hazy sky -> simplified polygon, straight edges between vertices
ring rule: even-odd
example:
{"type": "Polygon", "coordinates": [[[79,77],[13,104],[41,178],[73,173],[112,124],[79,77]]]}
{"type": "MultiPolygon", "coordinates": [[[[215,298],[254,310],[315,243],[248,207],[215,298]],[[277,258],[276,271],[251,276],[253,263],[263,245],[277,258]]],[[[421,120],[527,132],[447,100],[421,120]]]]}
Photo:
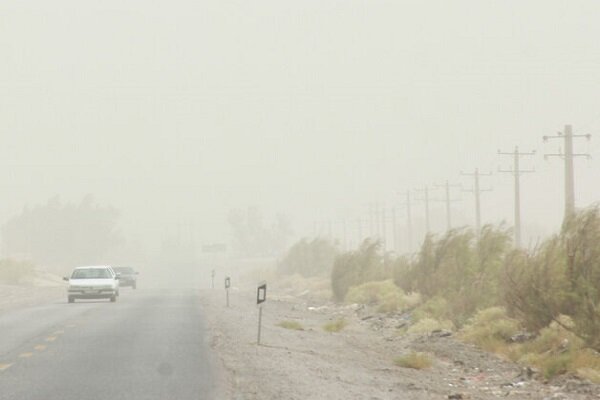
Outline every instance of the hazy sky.
{"type": "MultiPolygon", "coordinates": [[[[537,149],[539,156],[523,161],[524,167],[535,167],[538,173],[523,178],[523,220],[531,236],[558,228],[563,211],[562,164],[558,159],[546,162],[540,154],[558,149],[558,142],[544,146],[540,137],[558,132],[569,122],[577,132],[597,134],[590,144],[578,140],[576,150],[600,156],[600,1],[389,1],[363,0],[183,1],[113,0],[92,1],[2,0],[0,6],[0,186],[4,194],[0,203],[0,222],[21,210],[23,205],[40,203],[57,194],[65,201],[78,201],[89,192],[101,203],[114,205],[123,212],[123,227],[128,234],[159,237],[182,221],[191,221],[204,242],[227,238],[226,212],[233,207],[260,206],[266,215],[288,213],[298,234],[310,234],[314,220],[366,217],[368,202],[398,203],[400,191],[448,180],[467,184],[471,181],[458,175],[461,170],[494,170],[511,162],[496,155],[497,149],[537,149]]],[[[509,175],[496,175],[481,182],[495,190],[483,196],[483,220],[512,222],[512,181],[509,175]]],[[[600,200],[600,162],[579,160],[576,169],[578,206],[600,200]]],[[[465,192],[462,202],[454,204],[458,222],[472,223],[472,196],[465,192]]],[[[443,207],[432,204],[436,230],[443,227],[443,207]]],[[[422,213],[422,206],[415,205],[415,215],[422,213]]]]}

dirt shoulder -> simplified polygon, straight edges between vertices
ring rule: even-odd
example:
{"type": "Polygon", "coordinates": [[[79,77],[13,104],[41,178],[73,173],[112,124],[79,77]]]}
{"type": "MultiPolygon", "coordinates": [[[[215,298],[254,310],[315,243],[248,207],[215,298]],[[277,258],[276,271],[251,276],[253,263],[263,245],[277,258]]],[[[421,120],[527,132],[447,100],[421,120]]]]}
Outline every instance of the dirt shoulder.
{"type": "Polygon", "coordinates": [[[66,300],[66,288],[62,286],[32,286],[10,285],[0,284],[0,313],[21,308],[33,306],[63,299],[66,300]]]}
{"type": "Polygon", "coordinates": [[[572,378],[565,378],[560,383],[544,384],[532,378],[518,366],[440,333],[414,336],[398,336],[396,327],[403,322],[400,317],[367,314],[361,307],[314,304],[292,296],[271,294],[263,310],[262,346],[256,345],[258,311],[255,304],[254,292],[249,289],[231,292],[231,307],[225,307],[225,293],[221,290],[205,291],[201,297],[207,319],[211,344],[222,366],[225,384],[220,399],[246,400],[251,399],[325,399],[329,400],[368,399],[494,399],[502,397],[518,399],[600,399],[600,387],[572,378]],[[394,358],[414,351],[428,353],[433,361],[432,367],[419,370],[399,367],[394,364],[394,358]],[[323,325],[342,318],[349,324],[341,331],[336,333],[325,332],[323,325]],[[283,321],[296,321],[304,330],[290,330],[276,325],[283,321]]]}

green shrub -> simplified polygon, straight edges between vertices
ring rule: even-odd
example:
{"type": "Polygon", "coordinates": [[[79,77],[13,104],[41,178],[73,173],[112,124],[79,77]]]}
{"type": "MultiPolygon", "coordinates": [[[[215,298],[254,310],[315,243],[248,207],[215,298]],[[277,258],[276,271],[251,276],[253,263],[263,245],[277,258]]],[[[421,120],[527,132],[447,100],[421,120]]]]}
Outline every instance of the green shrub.
{"type": "Polygon", "coordinates": [[[405,355],[399,357],[394,360],[394,364],[403,368],[420,369],[430,368],[433,363],[431,359],[427,354],[418,352],[412,352],[405,355]]]}

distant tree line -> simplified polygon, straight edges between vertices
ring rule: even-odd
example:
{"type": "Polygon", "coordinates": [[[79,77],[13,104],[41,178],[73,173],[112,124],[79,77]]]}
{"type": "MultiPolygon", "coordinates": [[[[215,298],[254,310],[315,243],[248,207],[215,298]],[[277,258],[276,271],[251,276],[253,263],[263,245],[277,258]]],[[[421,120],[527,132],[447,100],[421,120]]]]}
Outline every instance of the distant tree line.
{"type": "Polygon", "coordinates": [[[78,204],[61,202],[57,196],[45,204],[32,207],[27,207],[19,214],[9,219],[2,227],[2,239],[3,249],[6,256],[30,260],[38,264],[61,267],[71,267],[75,265],[101,262],[109,251],[122,243],[122,238],[117,229],[119,213],[114,207],[96,205],[91,196],[87,196],[78,204]]]}
{"type": "Polygon", "coordinates": [[[232,235],[232,249],[234,254],[241,257],[251,257],[276,256],[284,252],[292,234],[292,230],[290,222],[284,215],[277,215],[273,224],[267,224],[262,214],[258,208],[251,207],[246,210],[235,209],[231,211],[228,217],[232,235]]]}

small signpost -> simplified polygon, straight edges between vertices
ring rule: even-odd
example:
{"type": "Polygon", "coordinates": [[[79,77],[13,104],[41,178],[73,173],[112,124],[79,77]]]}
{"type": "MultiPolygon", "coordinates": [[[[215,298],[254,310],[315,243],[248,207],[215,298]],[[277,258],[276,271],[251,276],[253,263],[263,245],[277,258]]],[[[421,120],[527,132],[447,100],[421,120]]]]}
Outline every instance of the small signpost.
{"type": "Polygon", "coordinates": [[[257,288],[257,304],[259,308],[258,329],[257,344],[260,345],[261,338],[262,320],[262,305],[266,300],[267,286],[266,282],[262,281],[257,288]]]}
{"type": "Polygon", "coordinates": [[[225,280],[226,299],[226,306],[229,307],[229,290],[231,283],[230,277],[226,277],[225,280]]]}
{"type": "Polygon", "coordinates": [[[214,289],[214,281],[215,275],[215,271],[214,268],[211,272],[211,288],[214,289]]]}

